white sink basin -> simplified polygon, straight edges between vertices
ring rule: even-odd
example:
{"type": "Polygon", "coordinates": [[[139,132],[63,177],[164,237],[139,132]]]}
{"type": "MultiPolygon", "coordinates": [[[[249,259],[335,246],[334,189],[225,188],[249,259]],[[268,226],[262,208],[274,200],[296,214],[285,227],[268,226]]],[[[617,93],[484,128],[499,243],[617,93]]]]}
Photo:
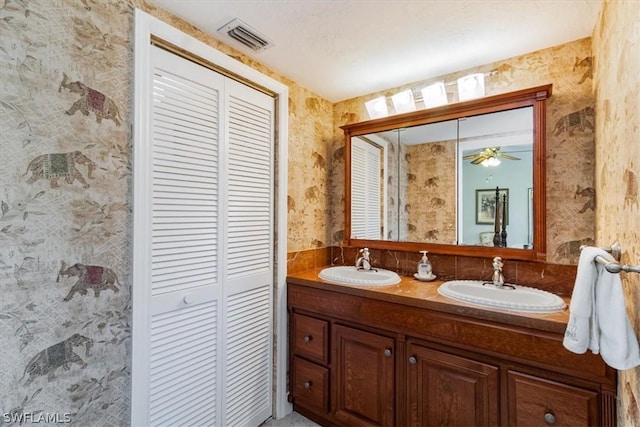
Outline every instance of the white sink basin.
{"type": "Polygon", "coordinates": [[[382,269],[368,270],[358,270],[352,266],[336,266],[323,269],[319,274],[319,278],[335,283],[345,285],[372,286],[383,286],[394,285],[400,282],[400,278],[398,274],[392,271],[382,269]]]}
{"type": "Polygon", "coordinates": [[[549,292],[519,285],[507,284],[502,288],[497,287],[490,283],[471,280],[457,280],[443,283],[437,290],[440,294],[450,298],[478,305],[517,311],[550,313],[564,310],[566,306],[562,298],[549,292]]]}

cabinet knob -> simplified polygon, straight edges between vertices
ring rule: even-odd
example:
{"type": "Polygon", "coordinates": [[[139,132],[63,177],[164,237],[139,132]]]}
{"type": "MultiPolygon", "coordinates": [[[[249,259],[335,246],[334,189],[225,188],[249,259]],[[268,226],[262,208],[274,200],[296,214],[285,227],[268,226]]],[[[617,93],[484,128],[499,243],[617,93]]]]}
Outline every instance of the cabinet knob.
{"type": "Polygon", "coordinates": [[[548,412],[544,414],[544,419],[547,424],[552,425],[556,423],[556,419],[553,413],[549,412],[548,412]]]}
{"type": "Polygon", "coordinates": [[[309,343],[312,339],[313,337],[310,335],[306,335],[304,338],[304,342],[307,343],[309,343]]]}
{"type": "Polygon", "coordinates": [[[195,300],[196,299],[192,296],[194,295],[185,295],[183,298],[183,302],[186,304],[192,304],[195,300]]]}
{"type": "Polygon", "coordinates": [[[304,383],[304,388],[308,390],[310,389],[312,385],[312,381],[309,380],[304,383]]]}
{"type": "Polygon", "coordinates": [[[409,358],[409,362],[411,365],[415,365],[417,362],[417,358],[414,356],[410,356],[409,358]]]}
{"type": "Polygon", "coordinates": [[[386,357],[390,357],[392,354],[392,350],[388,348],[386,350],[385,348],[384,354],[386,357]]]}

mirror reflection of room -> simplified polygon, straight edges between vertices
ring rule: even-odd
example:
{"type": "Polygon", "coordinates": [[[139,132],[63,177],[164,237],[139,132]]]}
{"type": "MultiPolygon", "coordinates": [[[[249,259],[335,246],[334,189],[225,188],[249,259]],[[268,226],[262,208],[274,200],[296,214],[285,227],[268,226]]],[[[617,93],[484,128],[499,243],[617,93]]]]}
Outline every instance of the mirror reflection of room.
{"type": "Polygon", "coordinates": [[[468,245],[494,245],[493,240],[488,244],[484,233],[493,233],[496,224],[495,209],[495,189],[500,188],[500,200],[506,195],[506,206],[497,220],[499,231],[505,226],[509,237],[507,246],[517,248],[532,248],[532,243],[530,191],[533,185],[533,120],[532,107],[517,109],[467,118],[460,121],[460,132],[459,181],[460,189],[458,203],[462,214],[458,219],[459,243],[468,245]]]}
{"type": "Polygon", "coordinates": [[[498,187],[510,194],[507,200],[505,224],[509,235],[508,247],[532,248],[532,204],[530,200],[533,181],[533,107],[515,109],[357,136],[352,137],[352,166],[351,237],[396,241],[488,246],[493,246],[494,216],[482,202],[488,194],[493,201],[493,190],[498,187]]]}

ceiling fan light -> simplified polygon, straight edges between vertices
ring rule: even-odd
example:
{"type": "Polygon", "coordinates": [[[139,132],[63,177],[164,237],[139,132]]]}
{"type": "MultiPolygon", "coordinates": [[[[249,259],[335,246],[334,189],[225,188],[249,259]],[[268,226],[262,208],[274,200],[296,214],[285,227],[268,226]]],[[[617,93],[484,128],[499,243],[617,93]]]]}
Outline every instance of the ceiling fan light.
{"type": "Polygon", "coordinates": [[[388,116],[388,111],[385,96],[379,97],[366,102],[365,103],[369,117],[372,119],[380,118],[388,116]]]}
{"type": "Polygon", "coordinates": [[[488,158],[483,160],[480,164],[484,166],[485,167],[496,167],[501,164],[501,162],[498,158],[494,157],[490,157],[488,158]]]}
{"type": "Polygon", "coordinates": [[[458,96],[460,101],[464,101],[482,97],[485,95],[484,74],[480,73],[476,73],[458,79],[457,82],[458,92],[458,96]]]}
{"type": "Polygon", "coordinates": [[[446,90],[444,82],[441,81],[427,86],[421,90],[423,98],[423,101],[425,108],[430,108],[448,104],[448,99],[446,90]]]}
{"type": "Polygon", "coordinates": [[[396,114],[403,113],[414,111],[416,108],[412,90],[408,89],[392,96],[392,100],[394,107],[396,114]]]}

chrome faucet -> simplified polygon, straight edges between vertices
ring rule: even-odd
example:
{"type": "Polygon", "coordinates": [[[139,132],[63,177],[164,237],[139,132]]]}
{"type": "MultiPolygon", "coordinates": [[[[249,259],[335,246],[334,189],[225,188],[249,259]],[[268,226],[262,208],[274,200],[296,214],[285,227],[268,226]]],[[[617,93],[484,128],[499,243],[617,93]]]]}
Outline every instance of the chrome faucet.
{"type": "Polygon", "coordinates": [[[355,266],[357,270],[363,270],[368,271],[372,270],[370,258],[370,254],[369,249],[365,247],[358,252],[362,254],[356,261],[355,266]]]}
{"type": "Polygon", "coordinates": [[[493,257],[493,266],[494,270],[492,280],[494,286],[501,288],[504,286],[504,278],[502,270],[504,264],[501,257],[493,257]]]}

